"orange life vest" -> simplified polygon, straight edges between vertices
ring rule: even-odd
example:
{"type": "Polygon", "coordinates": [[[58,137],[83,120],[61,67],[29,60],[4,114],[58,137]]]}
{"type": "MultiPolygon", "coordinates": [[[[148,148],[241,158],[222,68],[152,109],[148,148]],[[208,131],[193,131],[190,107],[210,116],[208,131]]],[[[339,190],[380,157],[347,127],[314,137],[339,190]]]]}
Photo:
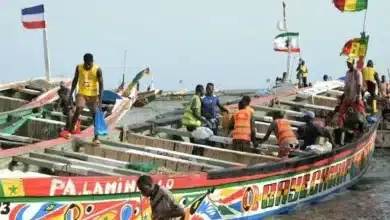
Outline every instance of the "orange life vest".
{"type": "Polygon", "coordinates": [[[234,119],[234,123],[233,140],[244,140],[251,141],[251,114],[247,109],[243,109],[234,113],[233,117],[234,119]]]}
{"type": "Polygon", "coordinates": [[[278,145],[291,143],[297,141],[297,139],[288,121],[284,119],[276,119],[276,122],[278,130],[278,145]]]}

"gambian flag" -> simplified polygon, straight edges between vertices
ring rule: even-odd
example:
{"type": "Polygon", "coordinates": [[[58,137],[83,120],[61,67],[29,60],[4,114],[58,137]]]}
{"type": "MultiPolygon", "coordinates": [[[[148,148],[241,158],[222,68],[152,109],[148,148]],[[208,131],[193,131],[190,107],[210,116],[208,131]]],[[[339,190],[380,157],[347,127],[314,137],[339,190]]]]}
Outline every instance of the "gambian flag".
{"type": "Polygon", "coordinates": [[[337,8],[342,12],[354,12],[361,11],[367,9],[368,1],[369,0],[333,0],[333,2],[336,8],[337,8]]]}
{"type": "Polygon", "coordinates": [[[287,33],[283,33],[276,36],[274,40],[274,51],[287,52],[288,52],[288,48],[290,45],[290,52],[294,53],[298,53],[300,52],[299,43],[299,33],[295,32],[285,32],[287,33]]]}
{"type": "Polygon", "coordinates": [[[343,55],[350,57],[354,57],[365,56],[366,54],[368,42],[368,36],[366,39],[356,38],[350,40],[346,42],[340,54],[340,56],[343,55]]]}

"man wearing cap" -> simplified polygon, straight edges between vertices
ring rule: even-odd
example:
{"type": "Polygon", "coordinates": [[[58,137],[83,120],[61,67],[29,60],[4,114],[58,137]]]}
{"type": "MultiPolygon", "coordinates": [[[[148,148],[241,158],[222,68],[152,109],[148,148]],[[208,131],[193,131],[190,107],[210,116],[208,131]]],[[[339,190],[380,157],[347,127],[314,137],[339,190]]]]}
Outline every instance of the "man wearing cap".
{"type": "Polygon", "coordinates": [[[364,104],[361,95],[362,90],[363,78],[361,72],[357,70],[354,66],[355,62],[352,58],[347,59],[347,64],[348,70],[346,74],[345,87],[344,86],[345,93],[344,91],[345,96],[340,107],[339,127],[343,127],[344,122],[346,115],[346,109],[350,106],[351,106],[358,112],[365,114],[364,104]]]}
{"type": "Polygon", "coordinates": [[[268,128],[266,135],[264,136],[260,142],[260,144],[263,143],[268,140],[269,136],[273,131],[277,139],[279,147],[279,152],[278,156],[282,158],[288,158],[291,149],[296,148],[298,147],[299,143],[297,139],[295,134],[292,129],[289,121],[285,119],[284,118],[284,112],[279,111],[275,111],[273,116],[273,121],[268,128]]]}
{"type": "Polygon", "coordinates": [[[303,139],[304,140],[304,144],[299,149],[304,150],[308,147],[306,146],[315,145],[318,138],[320,137],[324,137],[328,138],[333,147],[335,146],[334,138],[328,130],[318,124],[314,122],[315,117],[315,113],[311,111],[305,111],[304,114],[303,118],[306,123],[305,125],[299,127],[298,134],[299,132],[300,136],[299,139],[303,139]]]}

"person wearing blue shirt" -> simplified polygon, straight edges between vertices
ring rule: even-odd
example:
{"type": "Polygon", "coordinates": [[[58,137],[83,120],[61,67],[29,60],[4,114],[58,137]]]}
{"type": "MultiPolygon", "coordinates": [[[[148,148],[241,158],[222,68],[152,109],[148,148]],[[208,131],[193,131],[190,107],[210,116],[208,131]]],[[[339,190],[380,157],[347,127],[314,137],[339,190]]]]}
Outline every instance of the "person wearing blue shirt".
{"type": "Polygon", "coordinates": [[[214,135],[217,135],[218,131],[219,122],[218,117],[218,108],[220,109],[219,110],[224,112],[228,112],[226,108],[221,105],[218,97],[214,95],[214,84],[209,82],[206,86],[206,94],[203,99],[202,102],[202,110],[201,114],[209,123],[208,122],[208,127],[212,130],[214,135]]]}

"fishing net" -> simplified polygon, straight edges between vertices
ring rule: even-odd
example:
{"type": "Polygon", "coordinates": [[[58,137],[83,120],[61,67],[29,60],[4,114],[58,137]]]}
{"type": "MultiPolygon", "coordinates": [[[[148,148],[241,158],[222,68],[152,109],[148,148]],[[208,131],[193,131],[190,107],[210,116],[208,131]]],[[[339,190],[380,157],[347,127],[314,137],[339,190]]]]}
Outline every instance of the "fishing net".
{"type": "Polygon", "coordinates": [[[127,168],[130,169],[146,173],[149,173],[153,171],[156,171],[159,167],[155,162],[154,160],[153,162],[149,163],[140,163],[134,164],[136,163],[130,164],[129,164],[127,168]]]}

